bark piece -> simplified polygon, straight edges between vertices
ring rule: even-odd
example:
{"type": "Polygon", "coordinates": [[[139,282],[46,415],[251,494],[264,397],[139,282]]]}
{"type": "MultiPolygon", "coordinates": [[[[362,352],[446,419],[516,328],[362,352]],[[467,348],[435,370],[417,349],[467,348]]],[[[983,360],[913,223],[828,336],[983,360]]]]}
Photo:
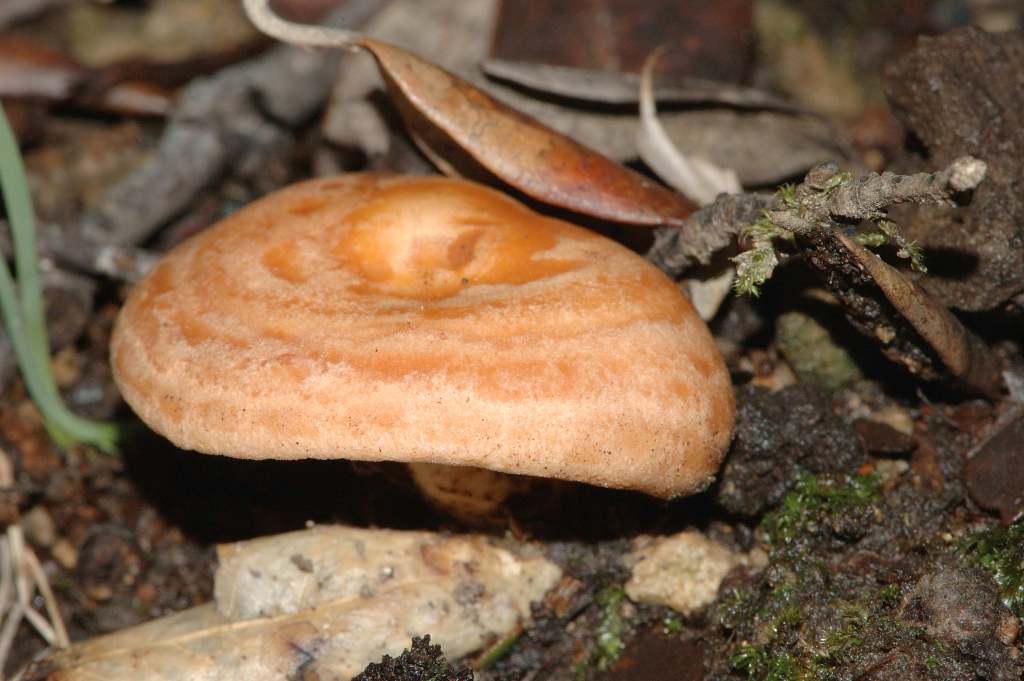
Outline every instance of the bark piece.
{"type": "MultiPolygon", "coordinates": [[[[926,345],[917,344],[911,337],[904,338],[909,345],[902,349],[890,342],[889,333],[898,334],[897,330],[866,315],[857,315],[857,307],[847,308],[851,321],[863,329],[870,329],[883,344],[883,351],[893,359],[902,363],[910,372],[924,377],[939,376],[946,371],[970,391],[994,398],[999,396],[1002,388],[1002,380],[997,362],[987,345],[977,336],[965,328],[953,314],[926,291],[869,251],[845,235],[833,234],[836,238],[881,291],[887,300],[926,345]],[[933,353],[939,359],[938,365],[929,357],[933,353]]],[[[831,283],[838,297],[843,294],[831,283]]]]}

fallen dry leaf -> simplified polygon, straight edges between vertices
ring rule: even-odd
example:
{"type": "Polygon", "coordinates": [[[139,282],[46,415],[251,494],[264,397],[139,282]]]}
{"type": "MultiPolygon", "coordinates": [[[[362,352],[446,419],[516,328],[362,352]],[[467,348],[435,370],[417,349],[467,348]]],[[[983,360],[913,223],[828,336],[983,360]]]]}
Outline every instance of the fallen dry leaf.
{"type": "Polygon", "coordinates": [[[470,535],[448,537],[428,532],[406,532],[326,526],[220,547],[222,565],[216,579],[216,602],[82,643],[57,653],[26,671],[23,681],[117,681],[186,679],[196,681],[231,678],[255,681],[290,678],[347,680],[384,655],[398,655],[414,635],[428,633],[450,659],[460,657],[508,634],[530,616],[530,603],[538,600],[562,578],[560,569],[526,546],[470,535]]]}
{"type": "MultiPolygon", "coordinates": [[[[1002,379],[992,353],[983,341],[965,328],[950,311],[916,283],[911,281],[876,255],[845,235],[836,234],[836,239],[878,287],[888,301],[936,355],[947,372],[970,390],[991,397],[998,397],[1001,391],[1002,379]]],[[[923,353],[900,353],[898,358],[911,372],[928,377],[943,368],[933,367],[923,353]]],[[[897,329],[887,330],[880,323],[875,330],[875,335],[883,343],[883,348],[895,350],[886,337],[890,333],[897,334],[897,329]]]]}
{"type": "MultiPolygon", "coordinates": [[[[565,66],[489,59],[483,62],[482,69],[486,75],[539,93],[586,102],[620,105],[639,105],[640,78],[637,74],[595,70],[565,66]]],[[[659,103],[671,105],[686,104],[708,104],[742,108],[798,112],[802,110],[799,106],[767,91],[752,87],[693,78],[671,78],[653,85],[653,96],[659,103]]]]}
{"type": "Polygon", "coordinates": [[[678,225],[694,208],[687,200],[646,178],[548,128],[537,121],[508,107],[464,80],[389,44],[364,38],[359,43],[374,55],[393,93],[401,98],[398,103],[406,123],[431,151],[462,171],[458,160],[462,152],[498,178],[527,195],[540,201],[587,215],[622,223],[655,226],[678,225]]]}
{"type": "Polygon", "coordinates": [[[481,177],[493,176],[538,201],[602,219],[629,224],[652,226],[679,225],[694,208],[690,202],[668,189],[554,131],[535,120],[503,104],[465,80],[388,43],[355,32],[286,22],[269,10],[266,0],[246,0],[245,6],[253,22],[266,33],[283,40],[311,46],[362,48],[373,54],[405,120],[413,134],[444,172],[481,177]]]}

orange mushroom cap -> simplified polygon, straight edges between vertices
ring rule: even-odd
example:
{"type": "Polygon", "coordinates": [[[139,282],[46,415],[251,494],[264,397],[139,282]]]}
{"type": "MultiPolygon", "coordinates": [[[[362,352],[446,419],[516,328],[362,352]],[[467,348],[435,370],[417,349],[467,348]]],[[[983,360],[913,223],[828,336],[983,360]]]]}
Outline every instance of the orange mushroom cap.
{"type": "Polygon", "coordinates": [[[635,253],[586,229],[539,215],[496,190],[461,180],[367,174],[355,174],[300,183],[266,196],[177,247],[132,291],[117,320],[112,341],[112,366],[123,396],[144,421],[180,447],[241,458],[338,458],[441,463],[579,481],[668,497],[698,491],[710,481],[731,438],[735,404],[729,378],[710,333],[673,282],[635,253]]]}

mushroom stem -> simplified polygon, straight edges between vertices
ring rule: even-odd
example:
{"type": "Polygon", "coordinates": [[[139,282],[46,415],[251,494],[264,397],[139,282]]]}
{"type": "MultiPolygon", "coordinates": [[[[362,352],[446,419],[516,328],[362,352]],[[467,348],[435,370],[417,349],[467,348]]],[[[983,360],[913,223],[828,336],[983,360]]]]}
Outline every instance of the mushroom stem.
{"type": "Polygon", "coordinates": [[[529,478],[475,467],[425,463],[409,463],[408,467],[413,480],[426,499],[440,510],[469,525],[485,524],[494,518],[512,495],[525,491],[529,484],[529,478]]]}

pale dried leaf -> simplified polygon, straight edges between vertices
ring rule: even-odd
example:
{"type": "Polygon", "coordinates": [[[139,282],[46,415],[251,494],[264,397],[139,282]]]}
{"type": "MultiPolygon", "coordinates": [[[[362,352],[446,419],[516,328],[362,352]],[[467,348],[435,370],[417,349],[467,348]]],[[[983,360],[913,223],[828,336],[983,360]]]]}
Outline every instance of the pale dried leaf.
{"type": "Polygon", "coordinates": [[[254,681],[317,677],[321,681],[350,679],[372,661],[401,652],[413,635],[429,634],[451,660],[460,657],[510,633],[530,616],[530,602],[538,600],[561,578],[561,570],[528,547],[471,535],[447,537],[427,532],[405,532],[334,527],[317,528],[221,547],[223,566],[217,577],[217,605],[209,604],[74,646],[29,670],[24,681],[121,681],[186,679],[196,681],[231,678],[254,681]]]}
{"type": "Polygon", "coordinates": [[[736,273],[735,267],[730,263],[722,263],[713,268],[700,277],[694,276],[684,280],[683,285],[691,301],[702,320],[708,321],[714,318],[722,304],[731,292],[736,273]]]}
{"type": "MultiPolygon", "coordinates": [[[[637,132],[637,148],[641,157],[663,180],[700,205],[708,205],[720,194],[735,194],[741,192],[742,188],[736,172],[727,168],[721,168],[709,161],[694,155],[684,155],[674,145],[658,118],[653,87],[653,70],[659,54],[656,50],[645,62],[640,83],[640,126],[637,132]]],[[[701,318],[706,321],[712,319],[730,292],[735,275],[735,267],[727,261],[704,279],[691,278],[684,284],[701,318]]]]}
{"type": "MultiPolygon", "coordinates": [[[[586,102],[622,105],[635,105],[639,103],[640,82],[636,74],[594,70],[556,65],[489,59],[482,63],[482,69],[489,77],[499,79],[547,95],[554,95],[586,102]]],[[[655,85],[653,93],[657,101],[669,104],[717,104],[740,108],[770,109],[784,111],[800,111],[798,106],[768,92],[754,88],[700,79],[683,78],[655,85]]]]}
{"type": "Polygon", "coordinates": [[[653,71],[658,55],[657,50],[645,63],[640,84],[640,124],[637,134],[637,148],[641,158],[663,180],[699,205],[709,204],[721,193],[739,193],[742,189],[737,174],[731,169],[718,167],[708,160],[695,155],[684,155],[676,148],[658,118],[653,92],[653,71]]]}

